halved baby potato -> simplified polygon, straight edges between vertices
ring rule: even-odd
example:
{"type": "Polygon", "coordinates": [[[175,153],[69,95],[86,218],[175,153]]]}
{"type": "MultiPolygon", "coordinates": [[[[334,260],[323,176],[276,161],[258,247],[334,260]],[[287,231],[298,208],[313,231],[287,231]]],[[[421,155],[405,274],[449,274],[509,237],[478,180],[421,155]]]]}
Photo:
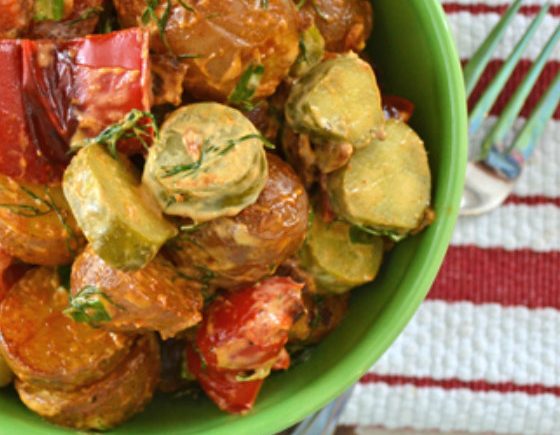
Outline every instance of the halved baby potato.
{"type": "Polygon", "coordinates": [[[348,165],[329,176],[328,189],[332,204],[337,214],[353,224],[365,227],[373,232],[399,240],[422,225],[427,210],[430,204],[431,176],[426,152],[423,142],[411,127],[400,120],[387,120],[386,129],[386,140],[374,140],[369,146],[356,152],[352,157],[348,165]]]}
{"type": "Polygon", "coordinates": [[[128,336],[92,328],[88,325],[77,323],[63,313],[69,304],[68,290],[61,287],[59,276],[55,269],[43,267],[28,271],[15,285],[0,304],[0,352],[10,367],[21,381],[33,383],[34,385],[60,389],[73,389],[101,379],[122,362],[128,353],[133,340],[128,336]]]}
{"type": "Polygon", "coordinates": [[[64,391],[42,387],[28,382],[16,380],[16,389],[22,401],[27,407],[52,423],[80,430],[107,430],[125,421],[143,410],[151,399],[156,388],[159,377],[160,365],[159,345],[154,335],[147,335],[137,339],[130,352],[122,362],[104,378],[96,382],[71,391],[64,391]]]}
{"type": "Polygon", "coordinates": [[[107,315],[106,320],[101,321],[95,325],[105,330],[127,332],[158,331],[165,340],[198,323],[202,318],[201,310],[203,305],[200,284],[181,277],[170,262],[159,255],[141,270],[127,272],[119,270],[109,265],[88,246],[73,264],[71,280],[72,294],[75,306],[66,313],[73,314],[86,314],[82,321],[95,320],[95,313],[89,310],[103,310],[107,315]],[[84,297],[84,289],[97,289],[84,297]],[[96,302],[100,303],[91,308],[87,305],[96,302]]]}
{"type": "Polygon", "coordinates": [[[70,263],[85,241],[65,199],[60,186],[43,186],[17,182],[9,177],[0,174],[0,245],[4,251],[14,257],[18,258],[27,263],[51,266],[66,264],[70,263]]]}
{"type": "Polygon", "coordinates": [[[265,186],[256,203],[246,208],[235,217],[224,217],[196,226],[188,228],[168,245],[168,254],[176,266],[186,275],[210,285],[226,288],[231,288],[244,284],[252,283],[273,274],[279,264],[298,250],[304,239],[308,222],[309,207],[307,194],[301,182],[290,166],[274,155],[268,153],[269,177],[265,186]]]}

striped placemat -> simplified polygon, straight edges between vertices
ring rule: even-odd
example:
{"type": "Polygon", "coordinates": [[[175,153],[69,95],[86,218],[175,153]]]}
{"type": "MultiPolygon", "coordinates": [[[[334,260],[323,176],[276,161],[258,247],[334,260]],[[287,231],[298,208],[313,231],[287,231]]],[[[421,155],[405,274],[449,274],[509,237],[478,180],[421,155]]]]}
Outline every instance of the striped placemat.
{"type": "MultiPolygon", "coordinates": [[[[339,434],[370,434],[395,433],[409,434],[443,432],[457,433],[560,434],[560,107],[548,127],[539,149],[528,165],[513,194],[501,208],[485,216],[460,219],[442,270],[428,297],[413,320],[392,347],[361,380],[343,416],[339,434]]],[[[462,59],[467,61],[510,2],[497,0],[476,1],[472,0],[449,1],[443,0],[443,4],[462,59]]],[[[560,20],[560,0],[555,0],[537,36],[490,115],[486,127],[490,126],[560,20]]],[[[489,82],[543,2],[527,0],[508,32],[504,45],[498,50],[483,77],[482,86],[489,82]]],[[[523,112],[526,117],[560,68],[560,45],[549,62],[523,112]]],[[[471,105],[483,90],[480,85],[471,99],[471,105]]]]}

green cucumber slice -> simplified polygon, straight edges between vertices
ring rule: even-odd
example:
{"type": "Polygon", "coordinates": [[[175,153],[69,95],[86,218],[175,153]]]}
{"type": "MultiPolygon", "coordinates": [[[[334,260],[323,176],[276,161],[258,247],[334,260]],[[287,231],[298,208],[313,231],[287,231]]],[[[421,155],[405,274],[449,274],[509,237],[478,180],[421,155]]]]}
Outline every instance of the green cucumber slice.
{"type": "Polygon", "coordinates": [[[313,142],[319,144],[329,142],[348,142],[358,149],[366,146],[377,137],[383,137],[384,115],[381,104],[381,98],[375,75],[370,65],[362,60],[353,52],[323,62],[313,68],[295,83],[286,104],[285,112],[287,121],[296,132],[309,134],[313,142]]]}
{"type": "Polygon", "coordinates": [[[331,174],[328,179],[328,190],[336,213],[353,224],[375,230],[380,234],[391,235],[394,240],[401,238],[420,226],[423,221],[425,213],[430,203],[431,177],[427,156],[423,142],[407,124],[398,120],[389,120],[386,125],[386,140],[374,140],[369,146],[356,152],[347,166],[331,174]]]}
{"type": "Polygon", "coordinates": [[[311,225],[306,242],[300,253],[301,266],[314,276],[318,291],[322,293],[342,293],[373,280],[377,274],[383,257],[383,240],[379,237],[371,236],[365,241],[353,241],[350,235],[351,226],[343,221],[336,221],[327,224],[316,214],[311,225]]]}
{"type": "Polygon", "coordinates": [[[253,124],[236,109],[216,103],[200,103],[183,107],[173,113],[163,125],[159,139],[150,150],[143,175],[143,182],[149,187],[166,214],[187,217],[197,222],[203,222],[223,216],[233,216],[256,201],[264,187],[268,176],[268,168],[263,138],[253,124]]]}
{"type": "Polygon", "coordinates": [[[121,155],[117,161],[100,145],[94,144],[80,150],[72,160],[64,175],[63,184],[64,193],[78,223],[95,252],[110,265],[123,270],[139,269],[153,259],[162,245],[177,234],[176,228],[164,219],[150,195],[144,191],[130,163],[121,155]]]}

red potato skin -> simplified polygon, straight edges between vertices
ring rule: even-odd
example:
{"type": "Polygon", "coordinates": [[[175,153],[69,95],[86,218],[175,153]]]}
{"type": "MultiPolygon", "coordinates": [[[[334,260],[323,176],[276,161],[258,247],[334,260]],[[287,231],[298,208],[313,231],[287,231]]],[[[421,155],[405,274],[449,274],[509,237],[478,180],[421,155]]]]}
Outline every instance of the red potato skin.
{"type": "Polygon", "coordinates": [[[159,345],[154,335],[147,335],[137,339],[126,359],[107,376],[97,382],[72,391],[63,391],[44,388],[18,380],[16,382],[16,389],[21,399],[26,406],[49,421],[58,425],[80,430],[107,430],[127,420],[136,414],[142,411],[152,398],[158,381],[160,366],[159,345]]]}
{"type": "Polygon", "coordinates": [[[33,0],[0,0],[0,38],[15,38],[26,32],[29,26],[31,19],[33,4],[33,0]]]}
{"type": "MultiPolygon", "coordinates": [[[[106,35],[94,35],[66,42],[20,40],[0,41],[0,170],[4,174],[18,180],[43,184],[58,183],[71,156],[68,152],[71,139],[77,140],[95,136],[108,126],[120,120],[132,109],[149,110],[151,103],[151,78],[149,70],[148,35],[138,28],[106,35]]],[[[143,151],[142,145],[134,140],[122,143],[120,151],[130,154],[143,151]]]]}
{"type": "Polygon", "coordinates": [[[372,13],[372,8],[370,0],[308,0],[300,12],[303,20],[308,23],[314,22],[325,39],[326,51],[340,53],[350,51],[360,52],[365,48],[366,42],[371,35],[373,18],[372,13]]]}
{"type": "Polygon", "coordinates": [[[178,237],[167,253],[176,266],[190,276],[197,277],[200,273],[197,268],[203,268],[212,272],[214,276],[210,283],[211,286],[231,289],[254,282],[273,274],[279,264],[297,251],[303,242],[307,230],[309,210],[309,203],[307,194],[301,182],[290,166],[274,155],[268,154],[269,178],[262,193],[255,204],[248,207],[236,216],[216,219],[202,226],[196,231],[184,238],[178,237]],[[240,234],[246,235],[249,242],[239,243],[240,234]]]}
{"type": "MultiPolygon", "coordinates": [[[[183,60],[189,67],[189,72],[185,78],[185,89],[196,98],[225,101],[234,89],[244,71],[252,64],[262,64],[266,70],[254,97],[264,97],[272,95],[279,84],[287,75],[298,54],[299,32],[299,18],[292,0],[269,0],[267,8],[262,7],[258,1],[250,0],[191,0],[186,3],[193,7],[194,12],[186,10],[178,1],[173,0],[165,35],[170,47],[175,55],[197,55],[197,58],[183,60]]],[[[143,25],[141,18],[146,8],[145,0],[114,0],[121,24],[125,27],[143,25]]],[[[153,20],[148,25],[152,31],[153,39],[152,47],[162,53],[169,51],[162,42],[157,28],[153,20]]],[[[167,2],[161,1],[156,12],[160,18],[165,10],[167,2]]]]}
{"type": "Polygon", "coordinates": [[[76,295],[85,286],[91,285],[101,289],[114,303],[106,303],[105,308],[111,317],[110,321],[101,323],[99,327],[105,330],[127,332],[158,331],[164,340],[173,337],[182,331],[199,323],[202,317],[203,300],[199,284],[180,277],[171,263],[159,256],[143,268],[137,271],[125,272],[112,267],[106,263],[88,246],[73,264],[71,279],[72,294],[76,295]]]}
{"type": "Polygon", "coordinates": [[[58,275],[54,269],[43,267],[31,270],[14,285],[0,305],[0,352],[10,367],[21,381],[48,388],[71,390],[101,379],[121,363],[128,353],[133,339],[127,336],[95,329],[87,325],[76,323],[61,312],[68,306],[68,295],[66,290],[59,288],[58,275]]]}
{"type": "Polygon", "coordinates": [[[74,218],[59,186],[49,187],[34,185],[28,183],[22,184],[0,174],[0,247],[8,254],[30,264],[53,266],[69,264],[86,243],[74,218]],[[23,216],[8,205],[22,205],[38,207],[42,211],[47,206],[38,203],[34,199],[24,192],[23,188],[33,192],[39,197],[47,200],[56,206],[57,210],[51,210],[42,216],[23,216]]]}
{"type": "Polygon", "coordinates": [[[302,285],[296,283],[289,278],[274,277],[265,280],[253,286],[217,297],[205,311],[203,321],[197,332],[196,344],[201,356],[208,366],[221,370],[254,370],[274,366],[280,356],[285,357],[282,351],[288,339],[288,333],[296,319],[302,314],[304,309],[301,294],[302,285]]]}
{"type": "Polygon", "coordinates": [[[2,301],[13,286],[13,285],[32,267],[26,264],[18,262],[15,258],[11,256],[4,251],[0,249],[0,302],[2,301]]]}
{"type": "Polygon", "coordinates": [[[102,11],[104,0],[73,0],[73,8],[70,14],[62,20],[58,21],[46,21],[34,22],[27,36],[33,39],[71,39],[85,36],[93,33],[99,20],[99,13],[95,14],[91,14],[91,18],[81,19],[82,15],[92,10],[102,11]]]}

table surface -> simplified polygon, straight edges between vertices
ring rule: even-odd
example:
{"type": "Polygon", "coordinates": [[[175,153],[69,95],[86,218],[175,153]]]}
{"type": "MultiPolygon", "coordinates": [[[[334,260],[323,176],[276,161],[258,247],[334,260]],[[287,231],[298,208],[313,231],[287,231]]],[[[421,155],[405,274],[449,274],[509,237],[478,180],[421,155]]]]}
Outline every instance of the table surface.
{"type": "MultiPolygon", "coordinates": [[[[343,415],[338,434],[430,434],[436,431],[457,433],[560,434],[560,107],[549,125],[536,154],[528,164],[513,194],[502,207],[485,216],[460,219],[442,269],[429,295],[410,324],[391,348],[360,381],[343,415]]],[[[508,0],[442,0],[462,60],[469,58],[507,7],[508,0]]],[[[486,122],[486,130],[490,126],[560,20],[560,0],[555,1],[535,39],[486,122]]],[[[482,80],[483,84],[489,82],[535,14],[541,1],[526,0],[482,80]]],[[[553,55],[523,111],[523,117],[528,114],[560,68],[560,44],[553,55]]],[[[475,100],[482,90],[479,85],[470,101],[475,100]]]]}

